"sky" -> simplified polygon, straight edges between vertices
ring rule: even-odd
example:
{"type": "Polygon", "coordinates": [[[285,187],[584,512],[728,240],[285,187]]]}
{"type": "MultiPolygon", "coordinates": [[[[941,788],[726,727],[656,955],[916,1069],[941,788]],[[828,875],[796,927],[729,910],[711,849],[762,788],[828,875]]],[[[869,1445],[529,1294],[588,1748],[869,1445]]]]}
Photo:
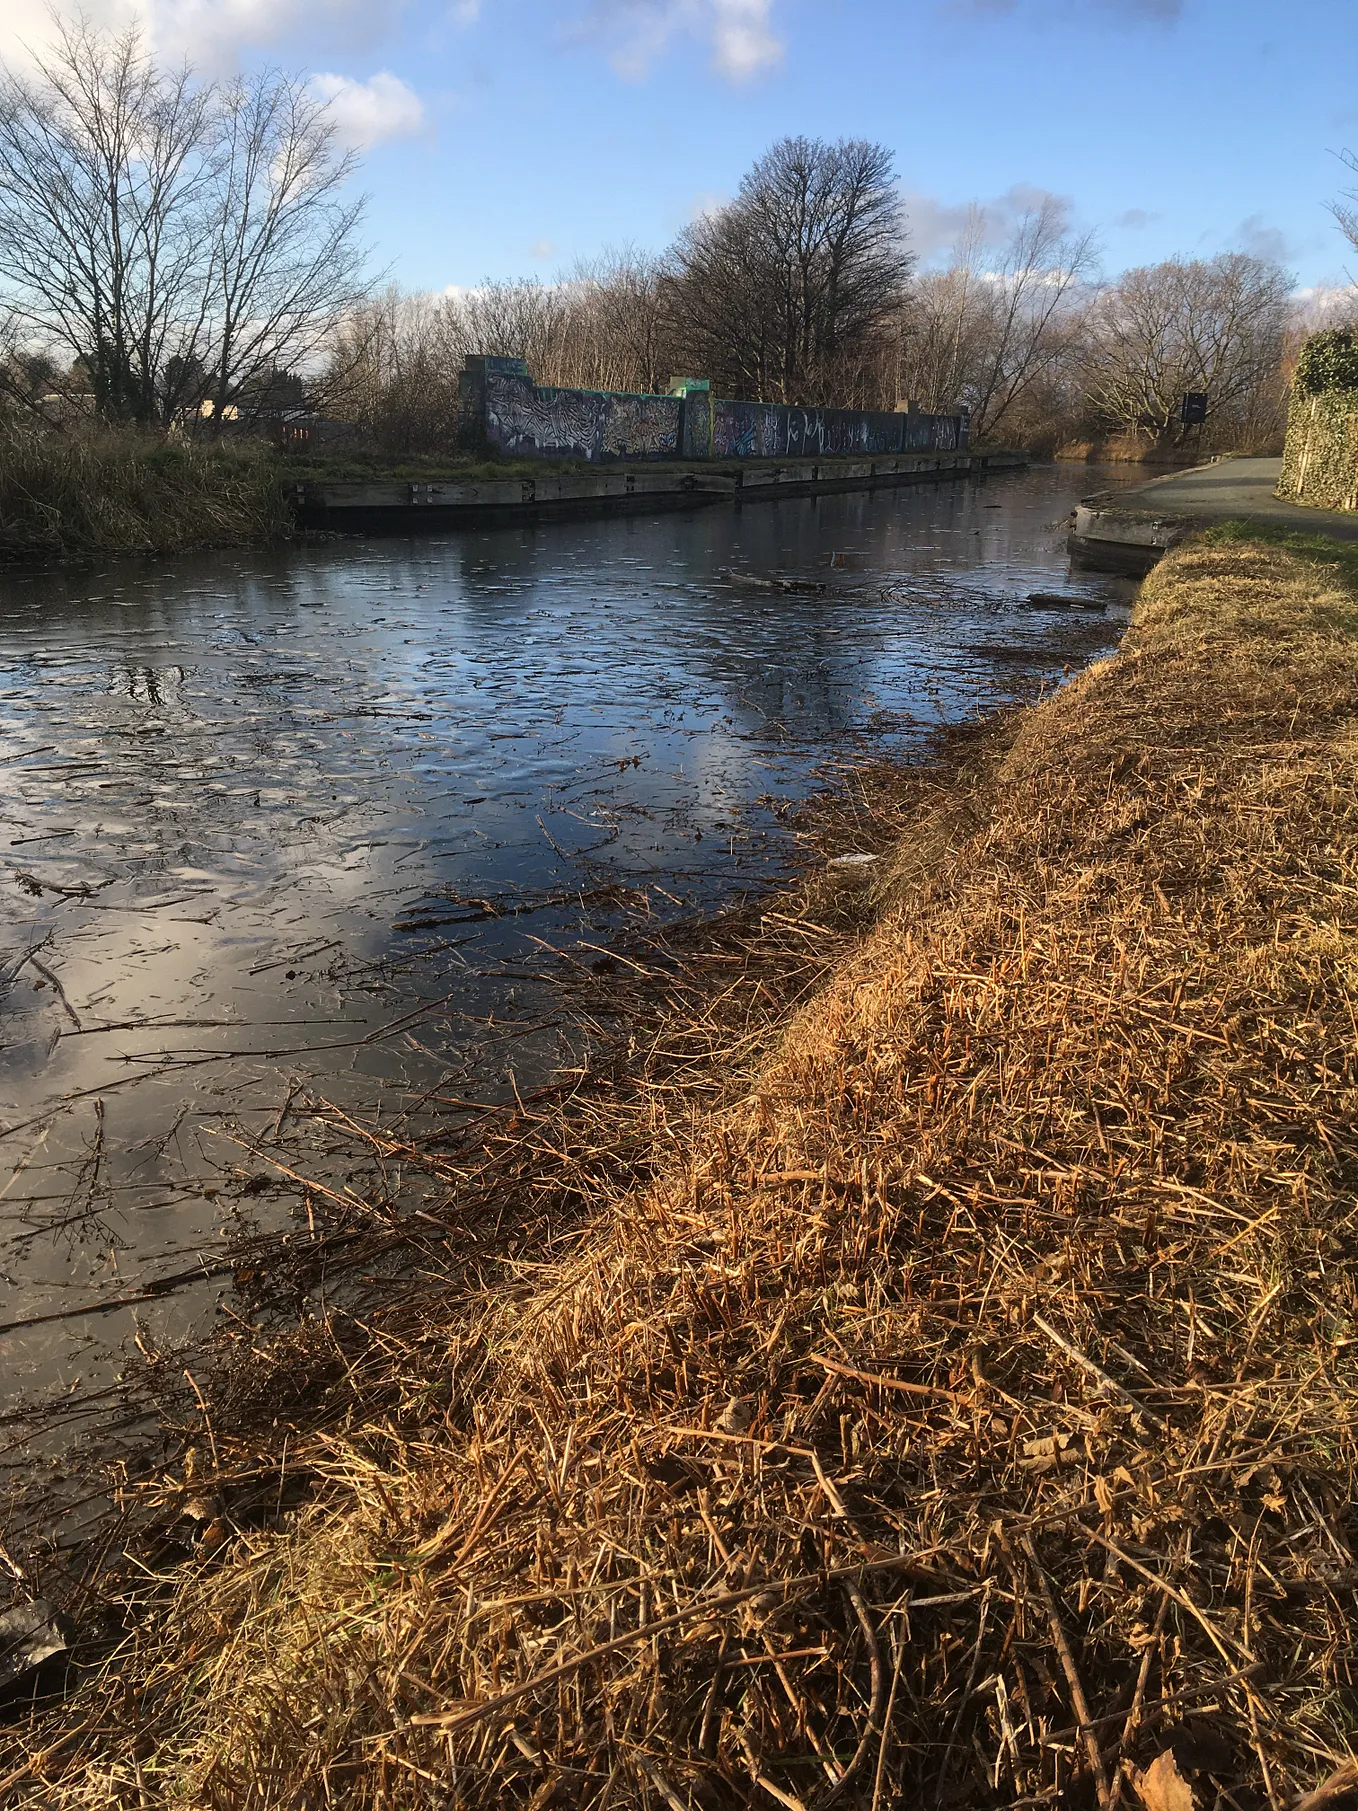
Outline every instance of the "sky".
{"type": "MultiPolygon", "coordinates": [[[[924,264],[941,260],[973,200],[998,229],[1043,190],[1063,198],[1074,226],[1097,233],[1105,273],[1167,257],[1241,249],[1281,259],[1304,290],[1358,278],[1358,258],[1340,237],[1324,204],[1358,181],[1334,153],[1358,146],[1358,13],[1352,0],[903,0],[85,0],[84,11],[100,23],[139,18],[158,54],[189,58],[208,75],[267,65],[308,72],[348,142],[361,147],[374,264],[410,290],[473,286],[487,278],[552,277],[611,245],[660,250],[698,212],[732,196],[746,167],[785,134],[876,139],[894,151],[916,252],[924,264]]],[[[0,0],[0,55],[16,68],[51,32],[45,0],[0,0]]]]}

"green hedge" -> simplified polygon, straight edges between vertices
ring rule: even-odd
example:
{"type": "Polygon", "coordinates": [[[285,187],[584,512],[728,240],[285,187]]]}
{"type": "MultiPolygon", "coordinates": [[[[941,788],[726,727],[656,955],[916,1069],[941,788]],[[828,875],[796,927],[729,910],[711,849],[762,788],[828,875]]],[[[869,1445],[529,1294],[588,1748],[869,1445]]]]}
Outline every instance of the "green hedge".
{"type": "Polygon", "coordinates": [[[1288,427],[1278,494],[1302,504],[1340,510],[1358,510],[1358,389],[1334,388],[1318,393],[1304,394],[1294,387],[1289,409],[1288,427]]]}
{"type": "Polygon", "coordinates": [[[1358,334],[1350,328],[1326,330],[1315,334],[1306,342],[1299,357],[1293,388],[1296,395],[1308,397],[1336,392],[1358,392],[1358,334]]]}

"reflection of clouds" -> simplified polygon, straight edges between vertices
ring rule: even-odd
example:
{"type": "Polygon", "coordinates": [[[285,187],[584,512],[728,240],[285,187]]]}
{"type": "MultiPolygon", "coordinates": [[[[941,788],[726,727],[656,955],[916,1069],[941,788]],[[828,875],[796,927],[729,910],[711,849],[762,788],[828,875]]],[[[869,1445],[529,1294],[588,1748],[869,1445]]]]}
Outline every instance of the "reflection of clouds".
{"type": "MultiPolygon", "coordinates": [[[[38,1029],[14,1039],[34,1047],[5,1084],[11,1110],[37,1111],[59,1094],[127,1076],[123,1059],[170,1045],[256,1049],[358,1039],[426,996],[452,996],[445,1023],[423,1033],[425,1052],[397,1044],[227,1065],[210,1073],[225,1106],[278,1093],[281,1069],[362,1095],[372,1070],[399,1089],[473,1035],[457,1013],[506,1014],[511,984],[473,972],[578,936],[583,906],[416,933],[395,930],[422,900],[567,898],[605,878],[657,879],[697,909],[769,872],[776,852],[732,862],[722,830],[768,791],[805,794],[828,737],[870,730],[875,707],[930,721],[971,709],[991,641],[1051,663],[1050,638],[1088,628],[1004,614],[1005,597],[1067,581],[1054,523],[1093,480],[1079,468],[981,486],[934,486],[659,516],[542,524],[447,537],[187,559],[89,574],[15,575],[0,609],[7,697],[0,735],[10,825],[64,834],[4,851],[8,865],[64,885],[110,882],[89,906],[0,887],[5,939],[53,929],[53,955],[76,1010],[114,1021],[148,1014],[235,1022],[235,1029],[129,1032],[110,1042],[65,1036],[40,1064],[35,1053],[61,1020],[49,993],[25,997],[38,1029]],[[800,574],[827,589],[806,596],[764,592],[718,579],[725,569],[800,574]],[[361,965],[390,957],[398,969],[356,984],[361,965]]],[[[188,1072],[121,1094],[110,1126],[164,1131],[200,1084],[188,1072]]]]}

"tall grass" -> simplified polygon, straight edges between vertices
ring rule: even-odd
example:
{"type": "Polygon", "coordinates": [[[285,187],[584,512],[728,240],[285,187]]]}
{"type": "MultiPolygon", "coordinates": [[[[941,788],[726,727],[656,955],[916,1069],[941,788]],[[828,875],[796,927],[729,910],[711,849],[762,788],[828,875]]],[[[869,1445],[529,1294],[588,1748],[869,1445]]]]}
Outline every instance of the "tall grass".
{"type": "Polygon", "coordinates": [[[265,447],[252,445],[216,446],[173,441],[130,431],[84,429],[64,434],[36,433],[12,426],[0,433],[0,559],[99,557],[131,553],[168,553],[192,548],[266,542],[286,536],[291,520],[280,482],[277,461],[265,447]]]}

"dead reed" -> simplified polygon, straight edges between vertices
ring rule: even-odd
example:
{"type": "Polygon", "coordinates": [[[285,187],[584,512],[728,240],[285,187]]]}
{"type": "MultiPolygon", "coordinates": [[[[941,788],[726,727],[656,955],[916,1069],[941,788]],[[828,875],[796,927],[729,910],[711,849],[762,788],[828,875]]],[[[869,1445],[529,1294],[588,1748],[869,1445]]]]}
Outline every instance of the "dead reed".
{"type": "Polygon", "coordinates": [[[12,427],[0,436],[0,559],[100,557],[270,541],[283,538],[292,526],[275,461],[263,446],[215,446],[168,442],[158,436],[128,431],[83,429],[39,434],[12,427]]]}
{"type": "MultiPolygon", "coordinates": [[[[517,1139],[521,1227],[553,1230],[369,1328],[364,1415],[342,1407],[292,1453],[318,1485],[285,1526],[234,1528],[227,1429],[177,1488],[217,1498],[213,1557],[164,1581],[111,1659],[52,1720],[23,1728],[2,1781],[19,1802],[45,1806],[382,1807],[990,1806],[1284,1807],[1354,1753],[1355,1182],[1358,917],[1358,606],[1331,574],[1261,545],[1181,551],[1149,579],[1123,651],[1003,728],[902,844],[866,937],[842,939],[828,985],[723,1044],[629,1092],[612,1156],[595,1163],[610,1106],[549,1099],[483,1137],[517,1139]],[[529,1203],[562,1170],[583,1190],[576,1218],[529,1203]]],[[[819,941],[806,916],[779,935],[819,941]]],[[[464,1221],[473,1254],[490,1235],[464,1221]]]]}

